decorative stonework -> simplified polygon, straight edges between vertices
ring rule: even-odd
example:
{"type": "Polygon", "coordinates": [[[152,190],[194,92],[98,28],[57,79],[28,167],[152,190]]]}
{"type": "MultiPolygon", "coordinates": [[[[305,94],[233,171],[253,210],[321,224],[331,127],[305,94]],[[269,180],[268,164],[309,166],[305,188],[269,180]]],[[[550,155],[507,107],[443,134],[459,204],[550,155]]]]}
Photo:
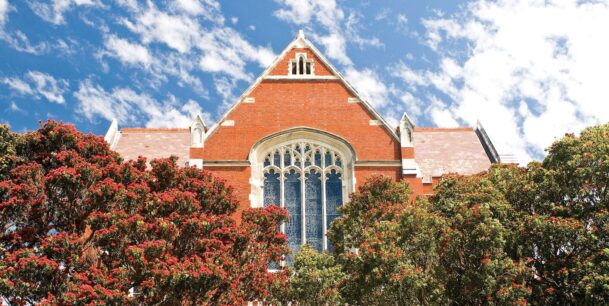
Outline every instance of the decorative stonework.
{"type": "Polygon", "coordinates": [[[233,120],[224,120],[221,124],[221,126],[233,126],[235,125],[235,121],[233,120]]]}
{"type": "Polygon", "coordinates": [[[207,128],[201,116],[200,115],[196,115],[192,122],[190,127],[191,137],[191,147],[196,148],[203,148],[205,139],[205,135],[207,128]]]}
{"type": "Polygon", "coordinates": [[[332,135],[311,129],[301,128],[264,139],[253,148],[249,158],[252,163],[252,174],[250,181],[252,192],[249,197],[254,207],[258,207],[273,204],[286,208],[290,214],[290,220],[281,226],[288,239],[288,243],[293,250],[297,250],[302,244],[307,243],[321,251],[329,248],[326,236],[327,229],[332,220],[338,216],[337,209],[354,189],[353,170],[355,157],[349,145],[332,135]]]}
{"type": "Polygon", "coordinates": [[[314,63],[312,59],[307,59],[307,53],[296,53],[296,57],[288,62],[288,75],[293,76],[310,76],[315,75],[314,70],[314,63]]]}

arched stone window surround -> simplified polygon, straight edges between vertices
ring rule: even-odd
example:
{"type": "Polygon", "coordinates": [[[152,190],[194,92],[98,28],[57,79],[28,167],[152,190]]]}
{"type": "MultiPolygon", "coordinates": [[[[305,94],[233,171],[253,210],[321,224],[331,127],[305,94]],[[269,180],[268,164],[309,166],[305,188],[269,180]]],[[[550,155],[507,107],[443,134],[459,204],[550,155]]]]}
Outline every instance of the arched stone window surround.
{"type": "Polygon", "coordinates": [[[314,70],[314,61],[307,58],[307,53],[296,53],[295,58],[288,60],[288,74],[292,76],[311,76],[315,75],[314,70]]]}
{"type": "MultiPolygon", "coordinates": [[[[249,158],[251,166],[251,173],[250,182],[251,188],[250,199],[252,207],[263,207],[264,203],[264,182],[265,168],[264,161],[268,154],[278,149],[297,144],[304,145],[309,144],[324,150],[333,152],[340,160],[342,164],[340,169],[333,166],[328,166],[323,169],[313,166],[306,167],[305,174],[314,169],[318,173],[323,170],[322,178],[332,171],[341,171],[342,195],[342,203],[346,202],[350,193],[354,191],[355,186],[354,171],[354,164],[356,159],[356,155],[354,149],[347,141],[336,135],[320,130],[304,127],[300,127],[283,131],[264,137],[253,146],[250,152],[249,158]]],[[[325,234],[327,230],[327,223],[326,198],[324,193],[323,198],[323,249],[327,249],[328,244],[325,234]]],[[[302,243],[306,243],[306,238],[304,233],[302,243]]],[[[277,204],[283,207],[283,199],[277,204]]],[[[303,174],[303,180],[301,184],[305,183],[303,174]]],[[[274,167],[266,167],[267,173],[269,168],[274,167]]],[[[284,158],[282,153],[282,162],[283,163],[284,158]]],[[[280,169],[275,169],[275,171],[280,171],[280,169]]],[[[302,207],[303,212],[306,207],[302,207]]],[[[284,225],[281,230],[285,230],[284,225]]],[[[304,160],[300,161],[304,164],[304,160]]]]}

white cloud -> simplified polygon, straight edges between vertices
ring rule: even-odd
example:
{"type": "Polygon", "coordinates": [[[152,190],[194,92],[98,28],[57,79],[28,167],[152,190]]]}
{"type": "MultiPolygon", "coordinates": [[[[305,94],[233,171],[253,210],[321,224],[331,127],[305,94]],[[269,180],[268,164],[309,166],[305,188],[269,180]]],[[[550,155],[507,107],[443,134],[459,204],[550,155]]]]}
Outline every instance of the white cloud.
{"type": "Polygon", "coordinates": [[[473,125],[480,119],[500,153],[514,153],[523,161],[542,156],[544,149],[555,139],[568,132],[577,132],[587,125],[609,121],[609,93],[605,85],[609,72],[609,41],[604,38],[609,27],[609,1],[585,2],[574,0],[526,1],[502,0],[498,1],[476,0],[467,6],[467,12],[451,16],[438,16],[423,21],[427,31],[427,44],[442,58],[436,70],[415,71],[403,64],[397,65],[397,76],[404,80],[412,90],[420,92],[425,87],[433,88],[445,95],[453,102],[434,111],[430,116],[434,122],[452,122],[444,112],[452,113],[452,118],[462,124],[473,125]],[[458,53],[454,46],[466,46],[467,50],[458,53]]]}
{"type": "Polygon", "coordinates": [[[0,28],[3,27],[3,26],[8,19],[8,17],[9,5],[8,0],[0,0],[0,28]]]}
{"type": "Polygon", "coordinates": [[[19,78],[4,78],[3,80],[2,78],[2,83],[6,84],[6,85],[16,92],[22,95],[32,95],[35,93],[34,92],[30,85],[25,81],[19,78]]]}
{"type": "MultiPolygon", "coordinates": [[[[347,48],[349,43],[362,48],[368,46],[379,47],[384,46],[377,37],[368,38],[362,37],[359,32],[361,26],[359,14],[352,12],[345,13],[344,9],[338,5],[335,0],[274,0],[282,6],[273,13],[279,19],[304,28],[313,41],[320,43],[323,47],[326,56],[344,66],[345,77],[364,98],[375,107],[382,107],[389,104],[390,89],[382,82],[380,77],[374,70],[367,68],[359,70],[355,69],[352,60],[348,55],[347,48]]],[[[379,17],[384,20],[386,12],[381,12],[379,17]]]]}
{"type": "Polygon", "coordinates": [[[182,53],[188,52],[196,40],[200,31],[198,22],[186,16],[172,15],[159,10],[151,4],[148,8],[140,14],[136,15],[134,21],[126,20],[124,22],[127,27],[132,31],[141,35],[143,43],[148,44],[152,42],[158,42],[166,44],[169,47],[182,53]]]}
{"type": "Polygon", "coordinates": [[[370,70],[371,69],[357,70],[352,68],[348,68],[345,74],[345,77],[349,82],[362,96],[370,104],[375,107],[381,107],[389,104],[389,90],[374,71],[370,70]]]}
{"type": "Polygon", "coordinates": [[[319,41],[324,45],[327,56],[336,60],[343,65],[347,65],[351,66],[353,64],[351,60],[348,56],[346,50],[346,41],[344,36],[338,33],[331,33],[328,35],[319,37],[319,41]]]}
{"type": "Polygon", "coordinates": [[[174,5],[185,12],[192,15],[197,15],[202,14],[205,10],[205,9],[201,3],[197,0],[175,0],[174,5]]]}
{"type": "Polygon", "coordinates": [[[21,109],[14,101],[9,102],[11,103],[9,109],[14,112],[22,113],[26,113],[25,110],[21,109]]]}
{"type": "Polygon", "coordinates": [[[49,101],[61,104],[65,103],[65,98],[64,100],[63,94],[67,89],[68,83],[66,80],[60,79],[56,79],[52,76],[48,74],[37,71],[31,71],[27,73],[28,78],[33,82],[36,92],[44,97],[49,101]]]}
{"type": "Polygon", "coordinates": [[[202,16],[206,19],[219,24],[223,24],[225,19],[220,10],[220,5],[217,1],[213,0],[174,0],[173,6],[178,9],[177,10],[192,16],[202,16]]]}
{"type": "MultiPolygon", "coordinates": [[[[144,7],[138,7],[132,11],[131,16],[123,19],[122,23],[130,30],[138,35],[142,44],[147,47],[148,51],[155,50],[151,55],[154,63],[149,70],[154,75],[168,73],[188,78],[183,82],[188,83],[193,79],[192,71],[197,68],[202,71],[231,77],[234,80],[253,81],[253,75],[247,71],[247,64],[255,63],[264,68],[271,63],[275,55],[269,47],[255,46],[244,39],[241,34],[224,24],[224,17],[221,12],[219,3],[211,0],[199,1],[183,1],[174,1],[169,7],[168,11],[159,8],[150,2],[144,7]],[[170,51],[154,48],[151,44],[160,44],[168,47],[170,51]],[[211,26],[201,23],[200,16],[212,22],[211,26]],[[172,67],[172,71],[166,71],[168,66],[172,67]],[[167,64],[171,60],[172,65],[167,64]]],[[[230,82],[232,91],[236,86],[237,82],[230,82]]]]}
{"type": "Polygon", "coordinates": [[[444,127],[458,127],[459,125],[458,121],[455,118],[454,114],[446,107],[445,103],[436,97],[432,96],[428,98],[431,102],[430,106],[424,111],[429,114],[433,123],[437,126],[444,127]]]}
{"type": "Polygon", "coordinates": [[[63,14],[74,7],[79,6],[102,7],[103,5],[100,0],[52,0],[51,3],[29,2],[30,6],[35,13],[43,19],[49,22],[59,25],[65,23],[63,14]]]}
{"type": "Polygon", "coordinates": [[[6,32],[1,26],[0,29],[0,40],[6,42],[8,46],[20,52],[31,53],[29,54],[39,55],[43,53],[48,50],[48,45],[44,42],[36,44],[32,44],[27,37],[23,32],[19,30],[13,31],[10,33],[6,32]]]}
{"type": "Polygon", "coordinates": [[[60,104],[66,103],[63,94],[68,88],[68,81],[61,79],[55,79],[52,75],[37,71],[29,71],[23,79],[17,77],[5,78],[0,81],[12,89],[14,93],[24,96],[32,96],[36,99],[44,98],[49,101],[60,104]]]}
{"type": "Polygon", "coordinates": [[[109,35],[105,40],[105,45],[108,53],[112,56],[116,57],[122,62],[129,64],[142,64],[146,66],[150,65],[152,60],[151,56],[146,47],[136,43],[131,42],[125,39],[120,38],[114,35],[109,35]]]}
{"type": "Polygon", "coordinates": [[[380,41],[374,39],[370,40],[360,37],[356,30],[357,18],[352,14],[345,18],[345,13],[343,9],[337,5],[336,0],[276,0],[282,7],[274,12],[275,16],[284,21],[298,26],[305,27],[311,36],[315,40],[324,46],[325,52],[330,58],[335,60],[344,65],[351,66],[352,62],[348,55],[346,50],[347,40],[351,40],[361,46],[368,44],[375,46],[379,45],[380,41]],[[311,24],[318,24],[324,31],[316,31],[312,28],[311,24]]]}
{"type": "Polygon", "coordinates": [[[276,1],[279,3],[287,7],[279,9],[275,12],[275,16],[285,21],[292,22],[296,24],[305,24],[309,23],[314,14],[317,4],[314,0],[284,0],[282,1],[276,1]]]}
{"type": "MultiPolygon", "coordinates": [[[[79,107],[78,111],[82,114],[89,120],[93,120],[98,117],[101,117],[108,120],[117,119],[121,124],[128,125],[141,125],[143,122],[146,127],[185,127],[189,125],[195,114],[203,113],[199,105],[191,99],[182,105],[174,96],[170,96],[167,100],[162,102],[158,101],[144,93],[138,93],[129,88],[119,87],[107,91],[100,86],[95,84],[90,80],[85,80],[80,83],[79,89],[74,95],[79,103],[79,107]]],[[[209,117],[209,113],[204,115],[209,117]]]]}
{"type": "Polygon", "coordinates": [[[5,42],[9,46],[14,49],[18,51],[38,55],[46,51],[47,47],[46,43],[40,43],[36,45],[31,44],[28,38],[22,31],[18,30],[13,30],[9,33],[4,27],[8,20],[8,15],[12,8],[7,0],[0,0],[0,40],[5,42]]]}
{"type": "Polygon", "coordinates": [[[408,23],[408,19],[406,15],[402,14],[398,14],[397,19],[397,21],[398,25],[403,26],[404,26],[408,23]]]}

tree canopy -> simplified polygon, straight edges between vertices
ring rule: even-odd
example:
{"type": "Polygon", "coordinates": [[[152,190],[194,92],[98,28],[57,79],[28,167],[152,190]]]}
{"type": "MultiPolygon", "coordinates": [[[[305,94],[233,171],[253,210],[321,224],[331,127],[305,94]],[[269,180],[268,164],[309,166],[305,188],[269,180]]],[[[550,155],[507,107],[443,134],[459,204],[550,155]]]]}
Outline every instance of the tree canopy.
{"type": "Polygon", "coordinates": [[[240,304],[268,297],[271,286],[284,279],[284,273],[270,273],[267,269],[267,262],[278,261],[287,251],[285,236],[277,228],[277,224],[286,220],[286,212],[276,207],[246,210],[239,225],[233,219],[237,204],[232,189],[224,182],[199,169],[177,167],[175,158],[154,160],[148,164],[144,158],[124,163],[118,154],[110,150],[101,137],[79,133],[70,125],[50,121],[42,124],[39,130],[22,135],[13,133],[4,125],[0,128],[0,294],[8,303],[16,305],[33,304],[91,305],[98,304],[194,305],[211,304],[240,304]]]}
{"type": "Polygon", "coordinates": [[[609,124],[586,128],[579,136],[568,134],[548,148],[546,158],[540,162],[531,162],[525,168],[514,165],[496,165],[487,171],[471,176],[445,175],[434,189],[434,195],[408,200],[411,192],[406,184],[383,177],[373,177],[364,184],[340,210],[342,214],[330,227],[329,237],[334,246],[331,254],[317,254],[306,247],[296,256],[310,259],[301,261],[290,275],[289,289],[301,293],[303,280],[315,279],[315,275],[331,274],[335,276],[311,289],[324,285],[325,293],[322,297],[312,292],[302,292],[302,299],[291,297],[304,305],[313,305],[330,297],[353,305],[524,304],[608,304],[609,299],[609,124]]]}
{"type": "Polygon", "coordinates": [[[240,225],[233,218],[237,204],[231,188],[224,182],[199,169],[177,167],[175,158],[124,162],[100,137],[81,134],[69,125],[48,121],[36,131],[20,135],[0,125],[0,296],[13,305],[42,304],[64,305],[127,304],[165,305],[186,304],[241,304],[257,300],[297,303],[301,305],[349,304],[354,305],[608,304],[609,296],[609,124],[585,129],[579,136],[567,135],[549,147],[544,161],[530,163],[525,167],[498,164],[477,175],[446,174],[434,188],[434,194],[413,199],[408,184],[380,176],[372,177],[340,209],[342,215],[333,222],[328,233],[333,252],[320,253],[305,245],[295,257],[293,265],[277,272],[268,272],[268,262],[280,262],[288,251],[285,236],[277,227],[288,219],[285,211],[274,206],[244,211],[240,225]]]}

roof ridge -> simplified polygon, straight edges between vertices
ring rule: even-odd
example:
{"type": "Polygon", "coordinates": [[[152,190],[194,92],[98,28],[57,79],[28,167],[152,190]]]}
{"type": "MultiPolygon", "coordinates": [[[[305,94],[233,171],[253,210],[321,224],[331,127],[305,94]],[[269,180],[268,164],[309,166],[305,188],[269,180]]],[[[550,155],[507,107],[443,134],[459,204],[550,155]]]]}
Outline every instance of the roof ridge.
{"type": "Polygon", "coordinates": [[[123,128],[122,127],[121,132],[180,132],[189,131],[189,128],[148,128],[136,127],[132,127],[130,128],[123,128]]]}
{"type": "Polygon", "coordinates": [[[448,132],[467,131],[473,131],[476,129],[473,127],[424,127],[415,127],[414,130],[416,132],[448,132]]]}

